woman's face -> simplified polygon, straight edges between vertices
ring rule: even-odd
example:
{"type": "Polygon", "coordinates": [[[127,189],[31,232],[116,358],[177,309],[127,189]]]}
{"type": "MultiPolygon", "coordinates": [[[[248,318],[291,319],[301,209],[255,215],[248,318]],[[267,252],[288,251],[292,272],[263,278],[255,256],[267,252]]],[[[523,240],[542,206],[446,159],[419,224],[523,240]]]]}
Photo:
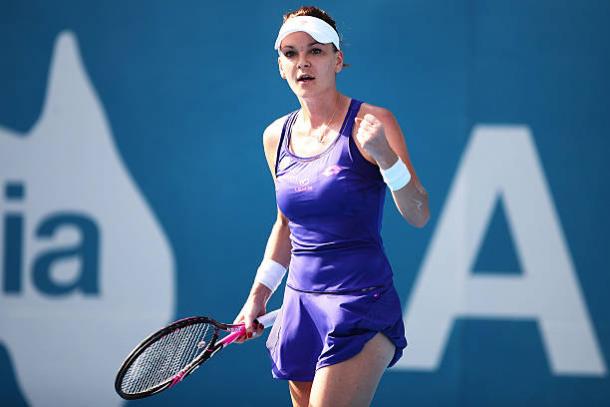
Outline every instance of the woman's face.
{"type": "Polygon", "coordinates": [[[305,32],[296,32],[288,35],[283,39],[280,45],[280,55],[278,59],[280,74],[282,78],[287,80],[290,87],[297,96],[304,97],[310,97],[336,87],[336,75],[343,67],[343,56],[340,50],[335,52],[333,44],[320,44],[305,32]]]}

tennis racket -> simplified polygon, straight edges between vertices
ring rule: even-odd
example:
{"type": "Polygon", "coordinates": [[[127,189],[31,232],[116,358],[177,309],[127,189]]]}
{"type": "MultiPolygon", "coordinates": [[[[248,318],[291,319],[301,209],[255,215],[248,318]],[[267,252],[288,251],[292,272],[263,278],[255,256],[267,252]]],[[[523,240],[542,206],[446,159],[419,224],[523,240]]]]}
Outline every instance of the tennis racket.
{"type": "MultiPolygon", "coordinates": [[[[191,317],[176,321],[146,338],[128,355],[118,372],[115,381],[115,390],[123,398],[129,400],[147,397],[174,386],[195,370],[199,366],[222,349],[241,337],[245,334],[245,324],[224,324],[207,317],[191,317]]],[[[264,328],[272,326],[275,320],[278,309],[257,318],[264,328]]]]}

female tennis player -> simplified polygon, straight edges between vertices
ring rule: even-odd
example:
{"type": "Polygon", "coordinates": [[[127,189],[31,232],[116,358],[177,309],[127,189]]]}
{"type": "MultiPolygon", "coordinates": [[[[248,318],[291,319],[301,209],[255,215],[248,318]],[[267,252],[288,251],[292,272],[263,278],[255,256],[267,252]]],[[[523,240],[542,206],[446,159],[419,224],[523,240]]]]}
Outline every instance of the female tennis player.
{"type": "Polygon", "coordinates": [[[391,267],[385,254],[380,234],[382,213],[386,188],[390,189],[396,206],[403,217],[414,226],[423,227],[429,219],[428,197],[411,164],[404,137],[396,120],[389,110],[350,98],[337,90],[336,76],[345,65],[335,22],[326,12],[314,7],[303,7],[285,15],[275,45],[278,54],[279,73],[299,100],[301,109],[275,120],[263,133],[264,152],[275,183],[278,213],[250,293],[234,323],[245,322],[249,338],[262,332],[256,318],[265,313],[267,300],[277,288],[290,264],[282,307],[267,341],[274,378],[287,380],[294,406],[365,406],[370,404],[383,372],[400,358],[406,343],[400,303],[393,284],[391,267]]]}

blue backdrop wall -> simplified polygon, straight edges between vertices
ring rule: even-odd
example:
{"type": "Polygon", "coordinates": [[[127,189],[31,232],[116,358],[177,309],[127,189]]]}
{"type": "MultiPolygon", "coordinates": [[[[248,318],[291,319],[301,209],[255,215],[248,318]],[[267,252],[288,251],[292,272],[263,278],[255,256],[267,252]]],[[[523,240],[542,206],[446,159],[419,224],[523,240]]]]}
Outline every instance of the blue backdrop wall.
{"type": "MultiPolygon", "coordinates": [[[[121,405],[113,390],[113,376],[123,357],[142,336],[177,317],[206,314],[231,322],[245,299],[275,216],[274,188],[262,153],[261,132],[274,119],[298,107],[297,100],[279,76],[273,44],[283,13],[302,4],[293,2],[34,1],[0,1],[0,404],[5,405],[121,405]]],[[[610,405],[608,362],[610,352],[609,247],[604,232],[610,228],[607,157],[610,131],[610,3],[606,1],[386,1],[319,2],[337,21],[349,67],[339,74],[339,87],[345,94],[391,109],[403,128],[413,163],[430,196],[432,218],[423,230],[404,223],[388,198],[382,231],[402,302],[410,345],[400,363],[384,376],[373,405],[610,405]]],[[[226,397],[235,406],[290,404],[286,383],[272,380],[263,339],[234,347],[171,391],[133,404],[152,405],[214,404],[226,397]]],[[[270,309],[281,305],[282,289],[271,298],[270,309]]]]}

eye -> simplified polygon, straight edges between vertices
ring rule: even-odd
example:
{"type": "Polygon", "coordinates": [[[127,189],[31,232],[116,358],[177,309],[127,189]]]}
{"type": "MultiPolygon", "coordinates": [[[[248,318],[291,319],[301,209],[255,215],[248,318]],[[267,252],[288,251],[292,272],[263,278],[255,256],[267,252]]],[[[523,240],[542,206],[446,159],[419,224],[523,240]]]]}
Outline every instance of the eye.
{"type": "Polygon", "coordinates": [[[294,56],[295,54],[295,52],[290,50],[286,51],[283,52],[285,53],[283,53],[285,57],[290,58],[294,56]]]}
{"type": "Polygon", "coordinates": [[[319,48],[312,48],[312,51],[311,49],[312,54],[317,55],[322,53],[322,50],[319,48]]]}

